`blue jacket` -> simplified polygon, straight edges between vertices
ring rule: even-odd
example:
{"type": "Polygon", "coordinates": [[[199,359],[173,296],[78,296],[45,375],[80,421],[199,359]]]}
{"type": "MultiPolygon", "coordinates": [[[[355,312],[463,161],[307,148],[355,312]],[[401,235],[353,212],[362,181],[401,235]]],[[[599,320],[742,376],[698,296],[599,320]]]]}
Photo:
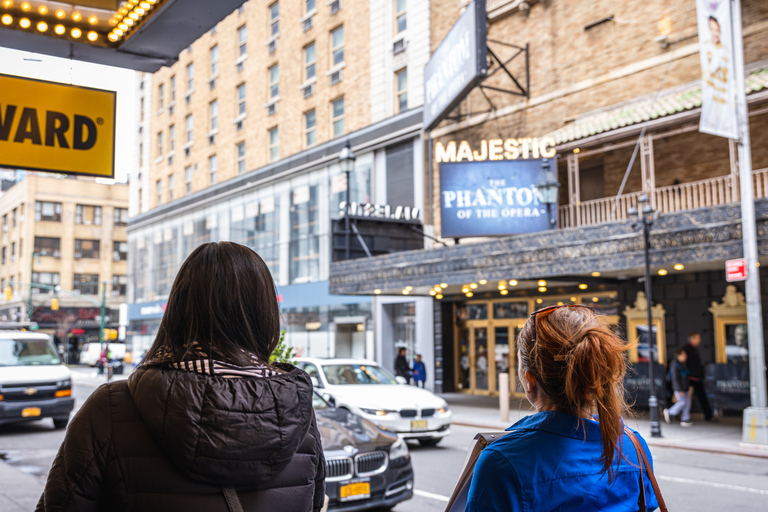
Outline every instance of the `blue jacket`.
{"type": "MultiPolygon", "coordinates": [[[[583,429],[578,428],[578,418],[565,412],[545,411],[524,418],[508,429],[509,433],[483,450],[476,465],[469,493],[466,512],[506,512],[529,511],[541,512],[556,511],[560,512],[579,511],[624,512],[638,510],[640,493],[638,459],[634,446],[627,436],[623,435],[621,449],[626,460],[621,460],[615,480],[609,483],[607,474],[603,473],[600,459],[602,448],[599,424],[595,421],[585,420],[583,429]]],[[[648,511],[656,510],[658,504],[650,482],[645,478],[646,507],[648,511]]],[[[651,454],[644,440],[636,433],[651,463],[651,454]]]]}
{"type": "Polygon", "coordinates": [[[426,381],[427,376],[425,364],[423,362],[418,362],[414,361],[411,374],[412,374],[412,378],[416,381],[426,381]]]}

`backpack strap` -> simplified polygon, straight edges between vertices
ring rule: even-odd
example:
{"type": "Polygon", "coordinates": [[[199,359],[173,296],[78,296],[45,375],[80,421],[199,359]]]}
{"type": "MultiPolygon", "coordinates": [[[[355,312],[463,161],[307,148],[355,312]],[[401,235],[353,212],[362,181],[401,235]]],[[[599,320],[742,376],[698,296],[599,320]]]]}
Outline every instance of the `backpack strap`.
{"type": "Polygon", "coordinates": [[[234,487],[222,487],[221,489],[227,503],[227,506],[230,512],[244,512],[244,511],[236,491],[234,487]]]}

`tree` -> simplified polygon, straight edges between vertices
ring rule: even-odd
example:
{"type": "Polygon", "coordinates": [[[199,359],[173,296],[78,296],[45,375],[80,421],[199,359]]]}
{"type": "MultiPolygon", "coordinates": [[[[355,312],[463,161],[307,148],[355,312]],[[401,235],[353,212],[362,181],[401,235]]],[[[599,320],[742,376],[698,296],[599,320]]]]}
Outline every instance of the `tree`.
{"type": "Polygon", "coordinates": [[[296,357],[296,353],[295,348],[285,344],[285,337],[286,331],[282,330],[277,347],[270,356],[270,363],[286,363],[295,365],[294,357],[296,357]]]}

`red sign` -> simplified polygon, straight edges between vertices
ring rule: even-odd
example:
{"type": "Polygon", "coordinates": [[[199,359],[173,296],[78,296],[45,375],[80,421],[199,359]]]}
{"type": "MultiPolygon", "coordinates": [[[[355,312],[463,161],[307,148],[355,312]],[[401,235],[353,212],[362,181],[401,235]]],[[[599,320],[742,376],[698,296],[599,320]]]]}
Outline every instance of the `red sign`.
{"type": "Polygon", "coordinates": [[[747,271],[746,260],[742,258],[742,259],[727,260],[725,263],[726,273],[726,278],[727,282],[745,281],[747,277],[747,271]]]}

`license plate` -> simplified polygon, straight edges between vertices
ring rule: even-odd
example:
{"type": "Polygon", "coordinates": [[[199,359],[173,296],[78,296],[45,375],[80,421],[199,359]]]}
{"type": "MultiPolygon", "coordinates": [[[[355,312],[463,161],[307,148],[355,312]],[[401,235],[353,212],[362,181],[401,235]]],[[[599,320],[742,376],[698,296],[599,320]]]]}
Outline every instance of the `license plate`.
{"type": "Polygon", "coordinates": [[[412,431],[423,431],[427,430],[428,426],[428,424],[427,420],[413,420],[411,423],[411,427],[412,431]]]}
{"type": "Polygon", "coordinates": [[[39,408],[24,408],[21,413],[22,417],[26,418],[27,417],[36,417],[41,415],[41,409],[39,408]]]}
{"type": "Polygon", "coordinates": [[[348,501],[352,500],[365,499],[370,497],[370,482],[364,481],[366,482],[357,482],[348,484],[340,487],[340,501],[348,501]]]}

